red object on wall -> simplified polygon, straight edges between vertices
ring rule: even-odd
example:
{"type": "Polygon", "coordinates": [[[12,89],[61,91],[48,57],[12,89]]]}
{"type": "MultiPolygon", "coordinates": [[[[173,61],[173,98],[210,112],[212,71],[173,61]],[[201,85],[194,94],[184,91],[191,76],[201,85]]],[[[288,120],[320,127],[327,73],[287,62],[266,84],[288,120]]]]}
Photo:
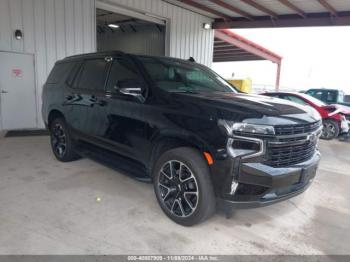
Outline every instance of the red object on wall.
{"type": "Polygon", "coordinates": [[[17,68],[13,68],[15,69],[12,69],[12,76],[15,77],[22,77],[23,72],[22,69],[17,68]]]}

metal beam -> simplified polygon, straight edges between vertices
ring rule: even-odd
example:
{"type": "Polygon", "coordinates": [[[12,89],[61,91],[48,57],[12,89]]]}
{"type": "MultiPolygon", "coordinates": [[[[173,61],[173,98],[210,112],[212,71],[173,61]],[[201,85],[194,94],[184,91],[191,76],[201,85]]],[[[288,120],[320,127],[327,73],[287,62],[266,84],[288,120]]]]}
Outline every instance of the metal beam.
{"type": "Polygon", "coordinates": [[[331,13],[331,15],[335,17],[338,16],[337,12],[334,7],[325,0],[318,0],[319,3],[327,10],[331,13]]]}
{"type": "Polygon", "coordinates": [[[235,34],[229,30],[215,30],[215,37],[216,37],[233,45],[237,47],[250,53],[263,58],[267,60],[269,60],[275,63],[280,63],[281,59],[281,57],[277,55],[274,54],[266,49],[259,47],[248,40],[246,40],[242,37],[241,36],[239,40],[237,35],[235,34]]]}
{"type": "Polygon", "coordinates": [[[263,60],[265,59],[256,56],[250,55],[251,56],[245,55],[247,56],[238,56],[224,57],[220,57],[218,58],[214,57],[213,61],[245,61],[250,60],[248,61],[253,60],[263,60]]]}
{"type": "Polygon", "coordinates": [[[219,53],[223,53],[228,52],[237,53],[246,52],[245,50],[237,49],[229,49],[225,48],[227,49],[214,49],[214,54],[219,53]]]}
{"type": "Polygon", "coordinates": [[[214,41],[214,47],[224,47],[229,46],[227,47],[231,47],[233,46],[225,42],[218,42],[214,41]]]}
{"type": "Polygon", "coordinates": [[[265,60],[265,59],[257,57],[231,57],[233,58],[219,59],[215,59],[214,57],[213,62],[231,62],[248,61],[256,61],[265,60]]]}
{"type": "Polygon", "coordinates": [[[268,28],[291,27],[302,27],[325,26],[350,26],[350,14],[349,10],[344,12],[337,12],[338,16],[331,19],[329,17],[329,13],[319,13],[307,14],[307,18],[302,18],[298,16],[294,15],[280,15],[277,20],[271,20],[270,17],[256,17],[254,21],[248,21],[240,19],[225,22],[221,22],[217,21],[212,24],[213,29],[244,28],[268,28]]]}
{"type": "Polygon", "coordinates": [[[224,56],[214,56],[214,59],[228,59],[240,57],[241,58],[254,58],[252,57],[260,59],[265,60],[264,58],[256,56],[252,54],[245,54],[243,55],[233,55],[222,57],[224,56]]]}
{"type": "Polygon", "coordinates": [[[299,15],[304,18],[306,18],[306,14],[299,8],[293,4],[288,0],[278,0],[280,3],[286,6],[297,13],[299,15]]]}
{"type": "Polygon", "coordinates": [[[229,51],[236,50],[234,51],[239,50],[240,50],[239,48],[235,49],[231,46],[233,45],[229,46],[217,47],[214,46],[214,50],[215,52],[218,51],[229,51]]]}
{"type": "Polygon", "coordinates": [[[224,51],[214,51],[214,56],[227,55],[232,55],[243,54],[247,54],[247,52],[243,50],[239,51],[230,51],[226,50],[224,51]]]}
{"type": "Polygon", "coordinates": [[[255,56],[255,55],[251,53],[244,51],[246,52],[238,53],[231,53],[229,52],[225,54],[220,54],[214,53],[214,57],[222,57],[237,56],[255,56]]]}
{"type": "Polygon", "coordinates": [[[276,13],[262,5],[258,3],[253,0],[240,0],[243,2],[266,14],[272,17],[273,18],[277,18],[277,13],[276,13]]]}
{"type": "Polygon", "coordinates": [[[208,0],[211,2],[217,5],[227,9],[240,15],[245,18],[249,20],[253,20],[253,17],[251,15],[244,11],[236,7],[231,4],[229,4],[221,0],[208,0]]]}
{"type": "Polygon", "coordinates": [[[277,93],[279,91],[280,83],[281,67],[282,66],[281,63],[278,63],[277,66],[276,78],[275,89],[277,93]]]}
{"type": "Polygon", "coordinates": [[[214,51],[224,52],[227,51],[236,51],[234,52],[242,51],[246,51],[244,50],[243,50],[235,46],[230,45],[232,46],[228,47],[218,47],[214,46],[214,51]]]}
{"type": "Polygon", "coordinates": [[[221,18],[225,20],[231,20],[231,17],[223,13],[213,9],[209,7],[199,3],[192,0],[176,0],[190,6],[194,7],[207,12],[215,15],[220,17],[221,18]]]}
{"type": "Polygon", "coordinates": [[[227,46],[215,46],[214,44],[214,48],[215,52],[217,49],[217,51],[232,50],[240,50],[242,49],[232,46],[232,44],[228,44],[227,46]]]}

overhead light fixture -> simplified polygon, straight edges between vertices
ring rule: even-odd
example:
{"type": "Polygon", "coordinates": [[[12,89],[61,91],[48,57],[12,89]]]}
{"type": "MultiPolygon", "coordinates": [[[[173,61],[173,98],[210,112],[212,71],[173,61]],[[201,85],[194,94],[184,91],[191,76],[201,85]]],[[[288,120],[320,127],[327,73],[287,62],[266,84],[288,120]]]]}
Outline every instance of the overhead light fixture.
{"type": "Polygon", "coordinates": [[[17,40],[21,40],[23,36],[23,34],[21,30],[17,29],[17,31],[16,29],[14,35],[17,40]]]}
{"type": "Polygon", "coordinates": [[[209,23],[203,23],[203,27],[206,31],[207,30],[211,29],[211,24],[209,23]]]}
{"type": "Polygon", "coordinates": [[[112,24],[108,24],[108,27],[113,28],[119,28],[119,25],[111,23],[112,24]]]}

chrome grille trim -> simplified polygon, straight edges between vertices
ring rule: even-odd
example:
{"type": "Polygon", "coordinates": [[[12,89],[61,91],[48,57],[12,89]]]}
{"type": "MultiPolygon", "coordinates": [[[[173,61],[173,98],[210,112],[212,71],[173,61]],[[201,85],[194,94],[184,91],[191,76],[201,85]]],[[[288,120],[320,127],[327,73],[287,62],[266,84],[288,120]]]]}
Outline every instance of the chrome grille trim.
{"type": "Polygon", "coordinates": [[[268,165],[272,167],[286,167],[294,165],[303,162],[307,161],[313,157],[317,149],[317,144],[318,140],[322,133],[322,126],[320,121],[313,123],[312,127],[313,131],[305,133],[286,135],[278,135],[272,139],[266,139],[266,152],[264,164],[268,165]],[[318,125],[315,130],[314,126],[318,125]]]}

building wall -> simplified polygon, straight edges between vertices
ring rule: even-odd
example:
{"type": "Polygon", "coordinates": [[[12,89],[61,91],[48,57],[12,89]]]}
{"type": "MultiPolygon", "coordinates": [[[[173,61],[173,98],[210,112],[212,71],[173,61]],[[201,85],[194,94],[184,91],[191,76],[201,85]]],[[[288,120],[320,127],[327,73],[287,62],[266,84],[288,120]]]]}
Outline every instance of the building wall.
{"type": "Polygon", "coordinates": [[[43,127],[41,116],[41,95],[42,87],[48,75],[56,60],[63,58],[70,55],[95,51],[95,0],[0,0],[0,50],[34,54],[35,58],[36,99],[36,103],[38,118],[38,127],[43,127]],[[13,33],[17,29],[22,30],[23,34],[22,40],[16,40],[13,33]]]}
{"type": "Polygon", "coordinates": [[[163,18],[168,19],[170,32],[170,51],[169,49],[170,56],[187,59],[191,56],[197,61],[210,67],[212,63],[213,48],[214,30],[204,30],[202,26],[205,23],[211,23],[212,19],[185,9],[184,9],[161,0],[101,0],[98,2],[102,2],[116,5],[122,7],[129,7],[136,11],[153,15],[163,18]]]}
{"type": "Polygon", "coordinates": [[[108,30],[105,32],[97,35],[97,47],[98,51],[113,50],[122,50],[129,53],[139,54],[156,55],[161,56],[165,54],[165,37],[164,28],[161,33],[156,26],[148,25],[138,25],[140,26],[135,26],[136,32],[133,31],[129,28],[124,28],[125,33],[118,29],[113,33],[108,30]]]}
{"type": "MultiPolygon", "coordinates": [[[[43,127],[41,116],[41,99],[42,87],[55,61],[69,55],[96,51],[96,37],[95,0],[0,0],[0,50],[4,51],[28,53],[34,54],[35,58],[36,100],[32,102],[36,104],[38,117],[38,127],[43,127]],[[24,36],[22,40],[16,40],[13,35],[16,28],[22,30],[24,36]]],[[[170,56],[187,59],[191,56],[201,63],[210,66],[212,62],[213,39],[214,35],[213,30],[204,30],[201,25],[206,22],[211,22],[211,19],[160,0],[110,0],[105,2],[126,7],[144,13],[161,17],[168,20],[170,32],[170,41],[169,52],[170,56]]]]}

